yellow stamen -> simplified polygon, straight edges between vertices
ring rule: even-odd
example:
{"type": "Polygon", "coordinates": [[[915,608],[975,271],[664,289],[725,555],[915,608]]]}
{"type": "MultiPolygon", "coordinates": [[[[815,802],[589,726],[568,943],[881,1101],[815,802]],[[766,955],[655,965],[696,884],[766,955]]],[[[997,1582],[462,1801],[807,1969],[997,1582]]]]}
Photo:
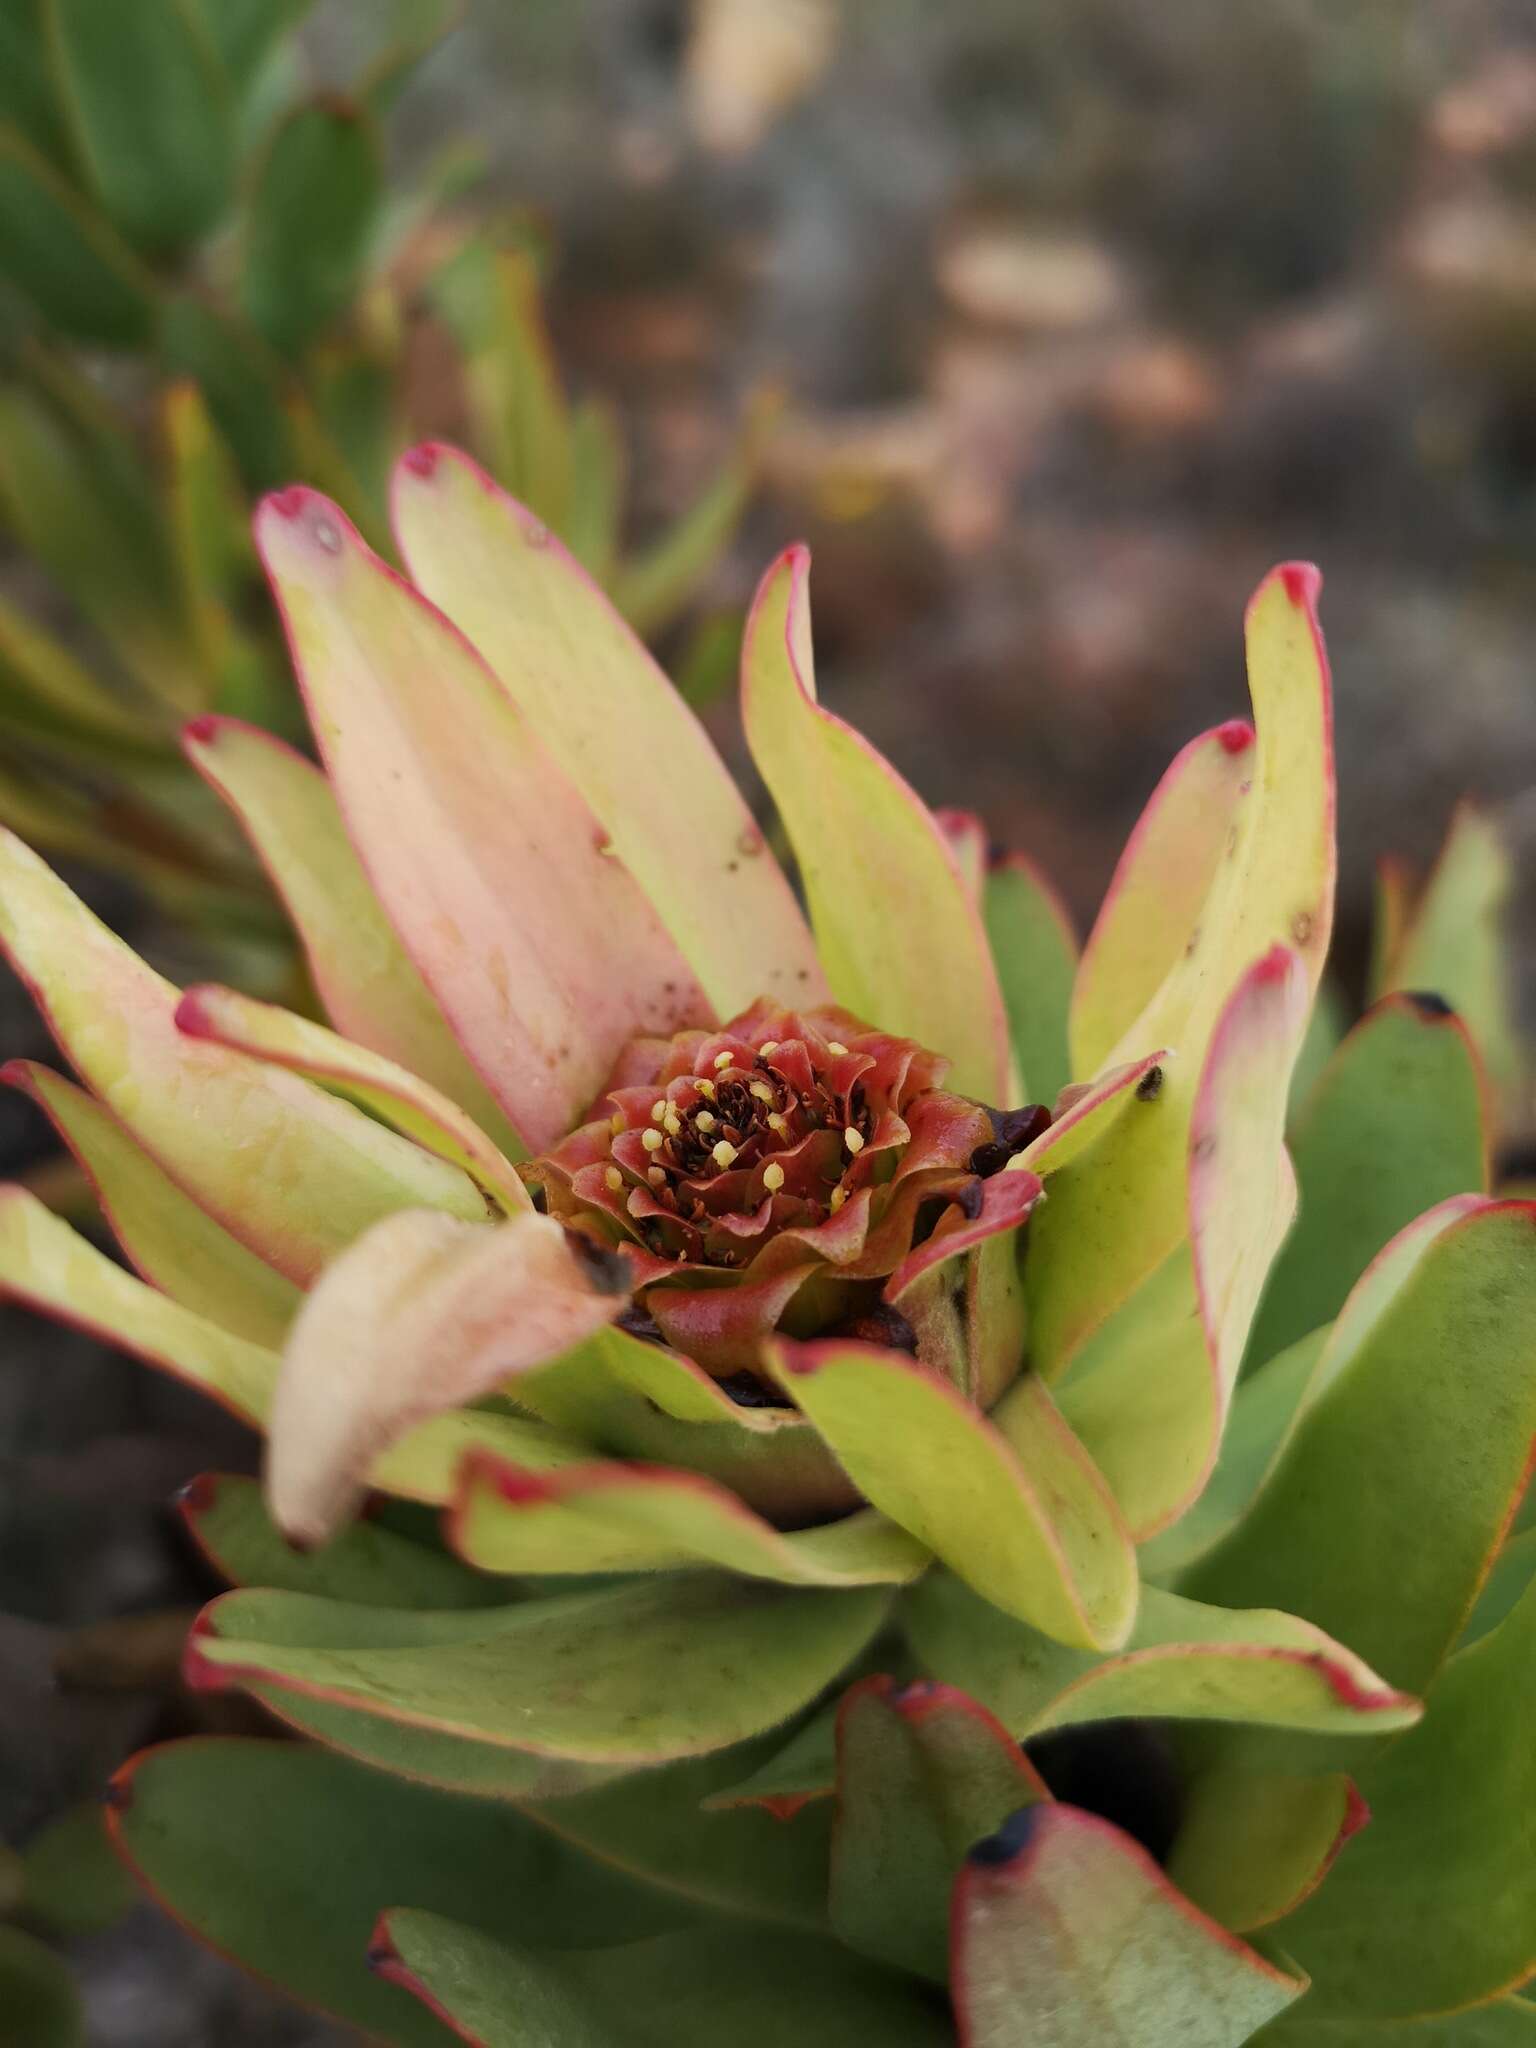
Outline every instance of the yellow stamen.
{"type": "Polygon", "coordinates": [[[768,1084],[759,1081],[751,1083],[749,1092],[755,1099],[767,1103],[772,1103],[775,1099],[774,1092],[768,1084]]]}
{"type": "Polygon", "coordinates": [[[699,1110],[695,1118],[696,1126],[700,1131],[707,1132],[714,1130],[717,1126],[718,1119],[710,1112],[705,1110],[699,1110]]]}
{"type": "Polygon", "coordinates": [[[778,1051],[779,1041],[767,1041],[759,1049],[761,1058],[770,1058],[778,1051]]]}
{"type": "Polygon", "coordinates": [[[658,1187],[665,1186],[667,1181],[667,1175],[664,1169],[656,1164],[647,1169],[647,1178],[651,1185],[658,1187]]]}
{"type": "Polygon", "coordinates": [[[616,1111],[611,1116],[609,1120],[610,1131],[615,1135],[622,1133],[626,1128],[626,1118],[622,1112],[616,1111]]]}
{"type": "Polygon", "coordinates": [[[650,1152],[655,1152],[660,1149],[665,1141],[662,1132],[654,1129],[646,1129],[642,1135],[642,1142],[645,1149],[650,1152]]]}
{"type": "Polygon", "coordinates": [[[848,1127],[844,1132],[844,1142],[849,1152],[856,1155],[863,1149],[865,1142],[863,1135],[854,1127],[848,1127]]]}
{"type": "Polygon", "coordinates": [[[783,1187],[785,1179],[784,1169],[776,1163],[771,1163],[764,1168],[763,1182],[766,1189],[774,1193],[783,1187]]]}
{"type": "Polygon", "coordinates": [[[716,1086],[713,1080],[703,1078],[698,1080],[696,1084],[699,1094],[708,1100],[713,1101],[716,1096],[716,1086]]]}
{"type": "Polygon", "coordinates": [[[835,1214],[844,1206],[847,1198],[847,1191],[841,1185],[833,1190],[830,1199],[830,1211],[835,1214]]]}
{"type": "Polygon", "coordinates": [[[723,1051],[715,1057],[713,1064],[716,1071],[722,1071],[732,1066],[734,1055],[729,1051],[723,1051]]]}
{"type": "Polygon", "coordinates": [[[615,1166],[610,1165],[605,1172],[605,1183],[609,1190],[615,1192],[619,1191],[624,1185],[623,1176],[620,1170],[615,1166]]]}
{"type": "Polygon", "coordinates": [[[723,1138],[713,1147],[711,1156],[717,1166],[723,1169],[732,1166],[737,1156],[737,1149],[723,1138]]]}
{"type": "Polygon", "coordinates": [[[781,1135],[787,1132],[788,1126],[786,1118],[780,1113],[774,1112],[766,1120],[770,1129],[781,1135]]]}
{"type": "Polygon", "coordinates": [[[666,1133],[674,1137],[680,1135],[682,1127],[680,1118],[676,1112],[669,1110],[663,1121],[663,1127],[666,1133]]]}
{"type": "Polygon", "coordinates": [[[848,1048],[839,1041],[828,1041],[827,1049],[829,1053],[835,1056],[841,1056],[846,1055],[848,1048]]]}
{"type": "Polygon", "coordinates": [[[661,1099],[653,1104],[650,1115],[653,1122],[658,1123],[662,1122],[667,1112],[668,1105],[665,1099],[661,1099]]]}

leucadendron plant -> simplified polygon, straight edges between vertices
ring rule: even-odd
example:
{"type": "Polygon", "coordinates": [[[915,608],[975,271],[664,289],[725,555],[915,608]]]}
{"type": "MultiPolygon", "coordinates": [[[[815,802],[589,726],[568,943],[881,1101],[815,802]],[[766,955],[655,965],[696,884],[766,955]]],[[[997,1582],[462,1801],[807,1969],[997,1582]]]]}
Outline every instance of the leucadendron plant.
{"type": "MultiPolygon", "coordinates": [[[[764,408],[755,409],[716,472],[677,518],[637,548],[626,531],[626,444],[612,407],[566,391],[541,311],[542,240],[525,218],[464,218],[461,189],[477,174],[473,151],[448,152],[408,186],[386,175],[386,129],[407,77],[453,23],[452,0],[394,0],[351,12],[356,55],[343,87],[317,77],[302,32],[311,0],[7,0],[0,26],[0,523],[25,567],[0,597],[0,820],[43,850],[134,881],[226,977],[276,993],[289,987],[287,933],[239,836],[179,758],[177,728],[200,711],[231,713],[295,737],[303,725],[249,542],[250,495],[302,473],[333,493],[377,547],[389,547],[385,500],[391,463],[435,421],[458,417],[475,448],[574,549],[642,635],[676,629],[733,534],[752,484],[764,408]]],[[[720,621],[696,618],[682,658],[698,694],[714,687],[720,621]]]]}
{"type": "Polygon", "coordinates": [[[311,489],[269,497],[256,526],[324,766],[217,716],[187,728],[189,756],[238,817],[294,918],[330,1027],[215,986],[179,992],[142,965],[18,839],[0,841],[0,935],[80,1078],[12,1065],[91,1177],[136,1278],[15,1188],[0,1198],[0,1283],[196,1385],[268,1434],[266,1483],[203,1476],[182,1502],[190,1532],[233,1587],[200,1617],[186,1659],[194,1686],[244,1689],[292,1739],[196,1738],[126,1765],[109,1800],[116,1844],[153,1895],[209,1943],[378,2040],[579,2047],[820,2041],[902,2048],[1225,2048],[1516,2042],[1532,2028],[1515,1988],[1536,1968],[1533,1538],[1510,1531],[1536,1440],[1536,1206],[1488,1195],[1489,1088],[1439,974],[1497,1015],[1492,840],[1470,813],[1420,896],[1395,888],[1378,1003],[1340,1041],[1313,1002],[1330,940],[1335,864],[1330,694],[1308,567],[1274,571],[1246,615],[1252,715],[1191,740],[1150,799],[1080,960],[1052,896],[1022,859],[989,864],[976,820],[940,818],[815,695],[804,551],[768,570],[744,635],[742,722],[797,865],[809,916],[692,714],[550,529],[454,451],[424,446],[396,470],[392,518],[406,583],[311,489]]]}

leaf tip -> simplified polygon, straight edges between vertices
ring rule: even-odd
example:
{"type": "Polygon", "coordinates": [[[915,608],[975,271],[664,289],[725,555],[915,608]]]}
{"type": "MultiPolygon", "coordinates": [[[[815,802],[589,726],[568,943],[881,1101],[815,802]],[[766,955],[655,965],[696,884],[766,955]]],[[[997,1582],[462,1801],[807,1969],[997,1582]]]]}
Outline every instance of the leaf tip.
{"type": "Polygon", "coordinates": [[[1229,755],[1236,756],[1253,746],[1256,736],[1254,727],[1249,721],[1239,718],[1226,721],[1215,729],[1215,736],[1222,749],[1229,755]]]}
{"type": "Polygon", "coordinates": [[[1294,606],[1308,612],[1314,611],[1322,588],[1322,574],[1313,563],[1301,561],[1293,561],[1281,564],[1276,572],[1287,597],[1294,606]]]}

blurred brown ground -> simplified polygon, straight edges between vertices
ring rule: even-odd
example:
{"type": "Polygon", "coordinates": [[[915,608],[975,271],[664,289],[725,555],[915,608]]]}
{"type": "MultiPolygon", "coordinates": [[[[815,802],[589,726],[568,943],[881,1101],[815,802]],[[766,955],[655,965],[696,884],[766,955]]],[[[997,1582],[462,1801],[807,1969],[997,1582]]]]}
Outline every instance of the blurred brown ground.
{"type": "MultiPolygon", "coordinates": [[[[1464,790],[1499,807],[1527,868],[1536,826],[1536,15],[1524,0],[1288,0],[1264,6],[1132,0],[609,0],[470,0],[466,25],[431,62],[402,112],[401,163],[470,134],[490,152],[489,199],[533,206],[553,231],[555,324],[571,374],[621,397],[633,437],[641,526],[687,501],[759,384],[783,391],[762,498],[713,595],[740,604],[765,561],[793,536],[812,541],[821,689],[935,801],[979,809],[993,837],[1041,859],[1085,925],[1143,795],[1186,736],[1242,708],[1241,607],[1265,567],[1292,554],[1319,561],[1337,686],[1343,844],[1339,965],[1359,983],[1374,857],[1389,848],[1425,862],[1464,790]]],[[[239,1431],[132,1366],[9,1314],[0,1395],[7,1670],[0,1711],[28,1762],[0,1816],[12,1834],[96,1788],[121,1751],[185,1713],[161,1685],[56,1693],[51,1669],[60,1629],[189,1603],[203,1592],[163,1505],[173,1483],[202,1465],[252,1461],[239,1431]]],[[[80,1947],[95,2040],[110,2047],[324,2041],[145,1913],[80,1947]]],[[[43,1051],[36,1025],[6,1014],[6,1054],[43,1051]]],[[[331,4],[316,39],[344,45],[356,7],[331,4]]],[[[12,1165],[37,1134],[17,1119],[0,1126],[12,1165]]],[[[1531,990],[1532,903],[1522,896],[1520,962],[1531,990]]]]}

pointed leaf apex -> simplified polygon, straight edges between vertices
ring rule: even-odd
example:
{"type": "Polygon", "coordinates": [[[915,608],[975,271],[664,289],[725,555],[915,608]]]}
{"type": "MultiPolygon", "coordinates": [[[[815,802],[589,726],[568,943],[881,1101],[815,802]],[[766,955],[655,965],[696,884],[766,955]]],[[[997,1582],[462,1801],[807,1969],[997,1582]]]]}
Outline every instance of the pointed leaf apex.
{"type": "Polygon", "coordinates": [[[190,749],[200,745],[212,744],[217,738],[222,721],[215,713],[202,713],[185,723],[181,730],[181,737],[184,747],[190,749]]]}
{"type": "Polygon", "coordinates": [[[1288,597],[1294,605],[1309,612],[1314,610],[1321,592],[1323,580],[1320,570],[1311,562],[1289,562],[1279,566],[1277,573],[1288,597]]]}

